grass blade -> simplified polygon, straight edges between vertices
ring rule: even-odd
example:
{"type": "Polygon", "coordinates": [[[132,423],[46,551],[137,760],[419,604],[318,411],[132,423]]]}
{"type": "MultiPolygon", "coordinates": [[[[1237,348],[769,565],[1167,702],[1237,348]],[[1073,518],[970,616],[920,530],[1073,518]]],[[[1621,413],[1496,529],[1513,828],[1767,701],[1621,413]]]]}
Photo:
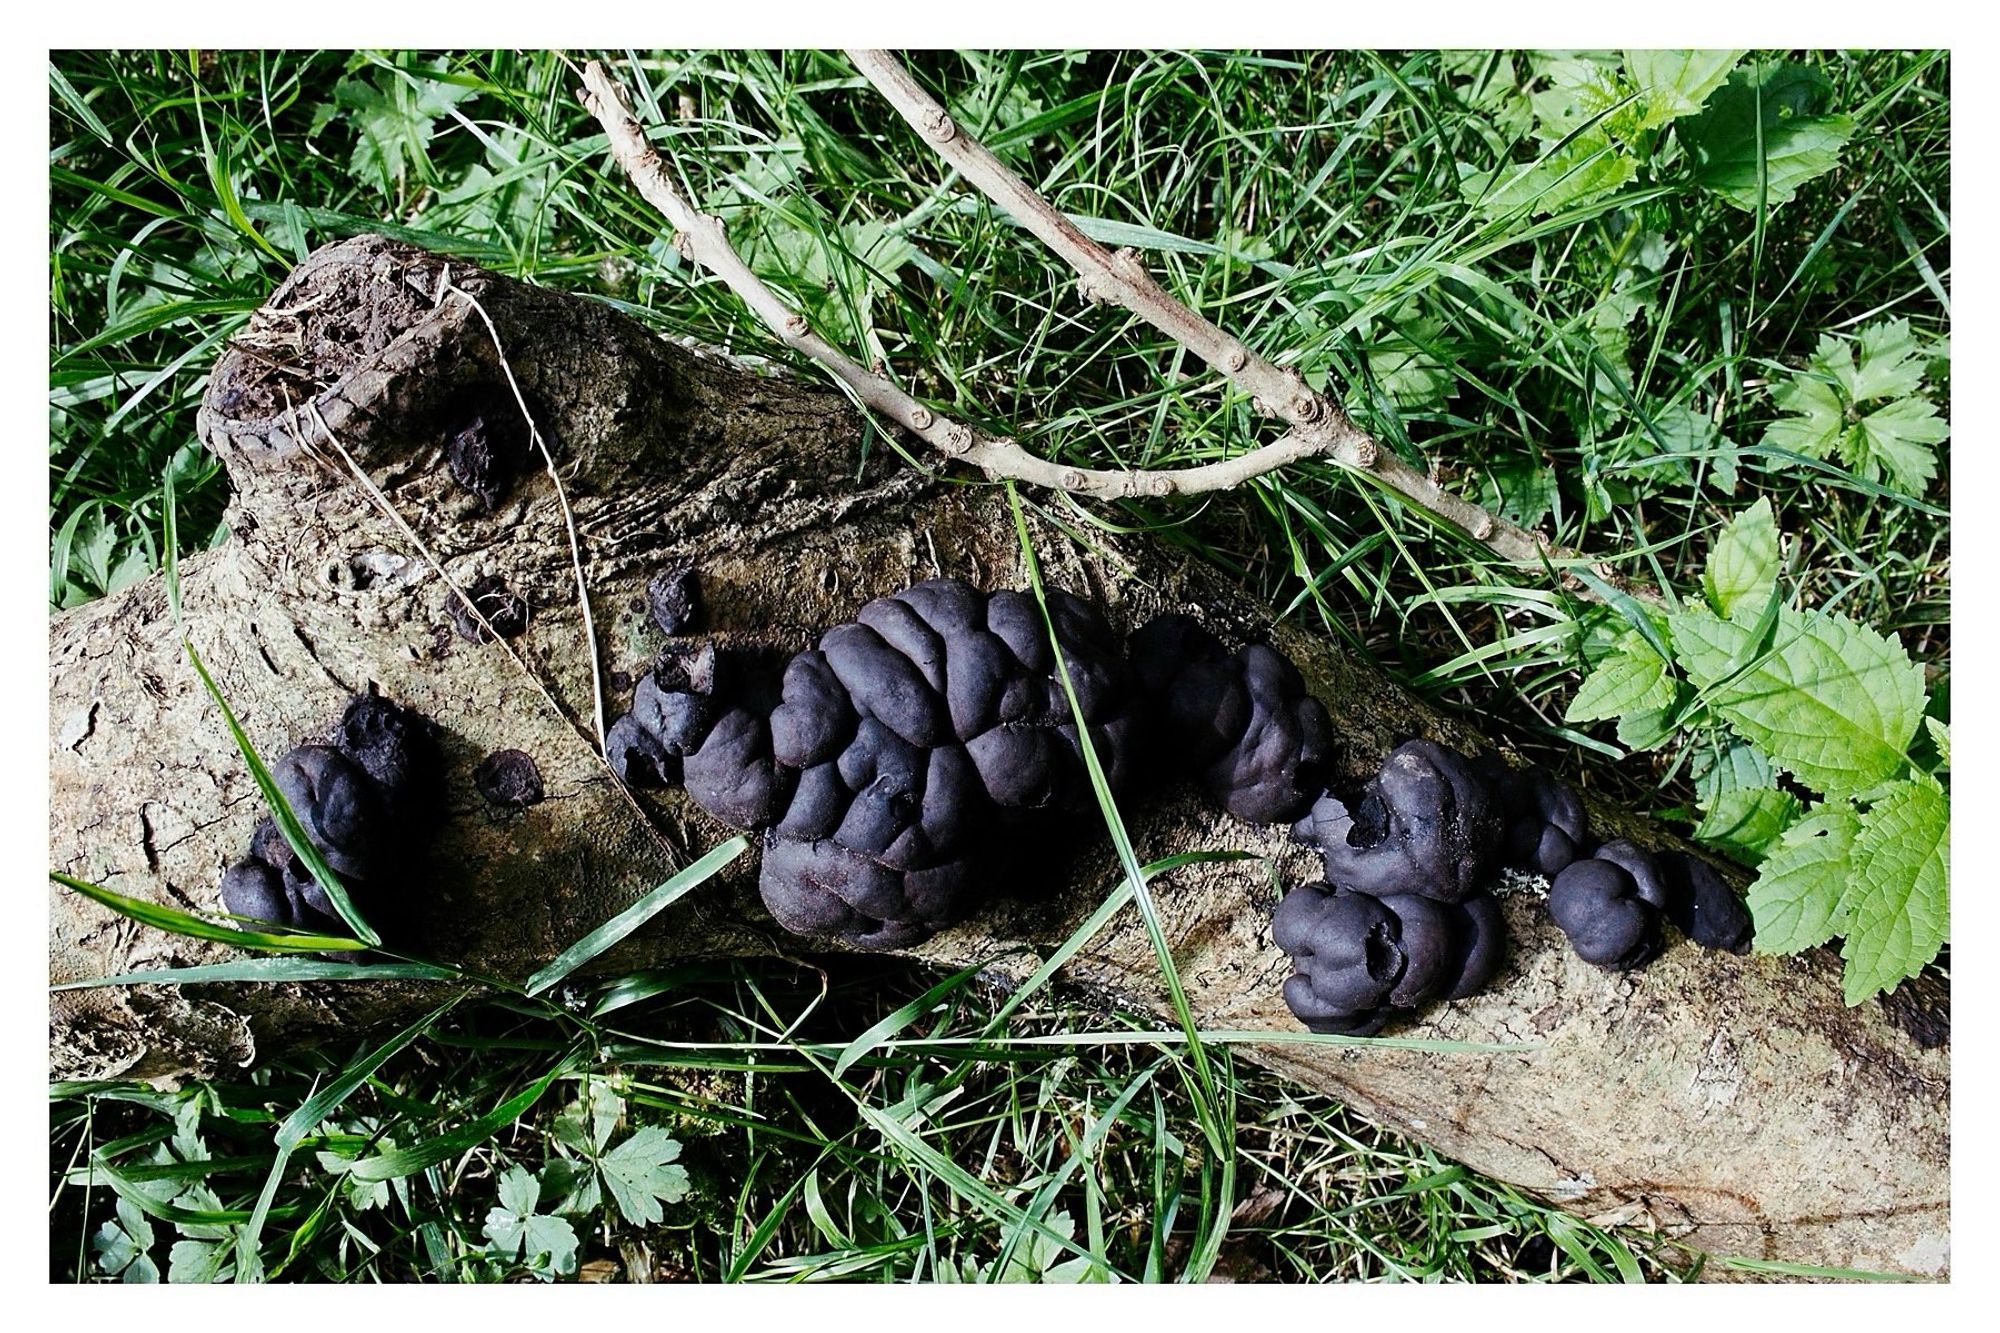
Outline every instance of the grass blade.
{"type": "Polygon", "coordinates": [[[557,984],[583,964],[622,941],[666,907],[705,882],[748,849],[748,839],[740,835],[721,844],[580,939],[528,980],[525,993],[534,997],[557,984]]]}
{"type": "MultiPolygon", "coordinates": [[[[259,984],[316,981],[402,980],[462,980],[461,973],[444,966],[419,962],[351,963],[292,957],[248,959],[216,964],[146,970],[50,985],[50,992],[86,989],[117,985],[178,985],[224,983],[248,983],[259,984]]],[[[351,949],[359,942],[343,941],[351,949]]]]}
{"type": "MultiPolygon", "coordinates": [[[[370,947],[364,942],[342,937],[311,934],[273,934],[221,926],[176,908],[126,896],[60,872],[50,871],[50,878],[130,919],[178,935],[254,948],[290,952],[356,951],[370,947]]],[[[121,979],[107,979],[57,987],[61,989],[92,985],[127,984],[121,979]]]]}

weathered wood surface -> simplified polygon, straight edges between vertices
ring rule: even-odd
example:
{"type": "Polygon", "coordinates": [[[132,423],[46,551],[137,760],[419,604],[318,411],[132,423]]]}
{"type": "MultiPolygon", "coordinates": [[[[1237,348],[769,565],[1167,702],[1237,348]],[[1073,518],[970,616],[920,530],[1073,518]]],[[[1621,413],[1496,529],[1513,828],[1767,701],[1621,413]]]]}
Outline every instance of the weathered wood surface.
{"type": "MultiPolygon", "coordinates": [[[[490,313],[516,376],[546,422],[584,547],[605,670],[635,677],[661,643],[640,609],[645,578],[672,556],[697,560],[718,634],[796,648],[873,596],[943,573],[991,587],[1025,583],[1005,495],[990,486],[928,476],[874,438],[840,397],[660,339],[604,305],[521,285],[374,237],[319,251],[283,286],[217,368],[201,430],[233,475],[232,541],[182,569],[188,632],[259,748],[274,756],[320,728],[370,681],[443,725],[449,770],[446,824],[409,894],[422,951],[499,975],[524,976],[726,833],[675,792],[636,803],[616,787],[590,743],[590,679],[565,530],[550,478],[531,472],[493,515],[448,477],[441,445],[463,394],[503,384],[492,338],[456,286],[490,313]],[[457,582],[498,572],[535,607],[519,649],[565,711],[561,714],[498,648],[455,638],[443,610],[447,587],[310,425],[310,403],[457,582]],[[502,746],[534,754],[550,798],[522,813],[497,813],[472,790],[471,768],[502,746]]],[[[1514,957],[1491,991],[1432,1011],[1408,1035],[1519,1043],[1532,1050],[1494,1056],[1296,1044],[1245,1047],[1251,1056],[1479,1169],[1587,1214],[1646,1222],[1717,1254],[1941,1276],[1949,1267],[1949,1067],[1946,1049],[1923,1050],[1876,1005],[1844,1008],[1833,956],[1738,959],[1676,941],[1649,970],[1613,976],[1576,960],[1528,893],[1507,899],[1514,957]]],[[[245,847],[260,798],[174,637],[157,579],[56,618],[51,627],[51,865],[130,895],[214,910],[221,868],[245,847]]],[[[208,1075],[270,1050],[405,1018],[430,995],[421,984],[65,990],[51,997],[50,1062],[55,1077],[208,1075]]],[[[1206,1028],[1298,1031],[1278,993],[1288,969],[1267,928],[1278,885],[1307,878],[1309,858],[1274,829],[1250,829],[1173,795],[1126,811],[1141,857],[1236,846],[1263,859],[1181,868],[1154,886],[1198,1018],[1206,1028]]],[[[1096,597],[1124,629],[1167,606],[1193,608],[1228,635],[1269,633],[1329,705],[1350,773],[1369,771],[1398,739],[1422,733],[1473,750],[1489,744],[1217,578],[1147,544],[1037,518],[1032,527],[1050,581],[1096,597]]],[[[1001,958],[1013,970],[1065,937],[1119,879],[1103,839],[1057,852],[1046,897],[1006,902],[915,952],[939,963],[1001,958]]],[[[618,970],[679,957],[794,951],[758,906],[750,856],[599,961],[618,970]]],[[[141,929],[65,891],[50,891],[50,981],[220,960],[230,951],[141,929]]],[[[1165,1012],[1155,959],[1131,911],[1075,959],[1064,975],[1135,1009],[1165,1012]]],[[[1597,823],[1660,846],[1662,831],[1600,809],[1597,823]]]]}

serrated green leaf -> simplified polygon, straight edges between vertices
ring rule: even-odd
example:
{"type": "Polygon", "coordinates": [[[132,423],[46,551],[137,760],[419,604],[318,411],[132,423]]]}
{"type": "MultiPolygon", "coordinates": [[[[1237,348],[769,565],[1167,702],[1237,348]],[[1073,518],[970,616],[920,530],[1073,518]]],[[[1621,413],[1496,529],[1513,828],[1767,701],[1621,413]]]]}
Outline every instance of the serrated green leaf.
{"type": "Polygon", "coordinates": [[[1794,954],[1827,942],[1842,926],[1840,902],[1850,875],[1853,843],[1860,829],[1859,815],[1847,802],[1831,802],[1816,808],[1808,817],[1787,830],[1748,889],[1747,903],[1754,922],[1756,951],[1774,954],[1794,954]]]}
{"type": "Polygon", "coordinates": [[[1853,845],[1852,872],[1840,904],[1846,920],[1844,996],[1851,1007],[1917,973],[1934,958],[1949,936],[1949,801],[1941,789],[1928,778],[1897,783],[1863,815],[1853,845]]]}
{"type": "Polygon", "coordinates": [[[1615,733],[1621,743],[1634,752],[1641,752],[1653,749],[1671,738],[1678,731],[1674,721],[1676,708],[1669,706],[1664,708],[1639,710],[1621,715],[1616,725],[1615,733]]]}
{"type": "Polygon", "coordinates": [[[1936,474],[1935,446],[1949,437],[1949,427],[1931,403],[1919,397],[1897,400],[1863,417],[1843,439],[1842,458],[1852,470],[1871,482],[1881,475],[1908,494],[1919,496],[1936,474]]]}
{"type": "Polygon", "coordinates": [[[598,1162],[603,1178],[621,1214],[633,1225],[654,1225],[664,1218],[660,1202],[675,1203],[685,1196],[690,1181],[684,1168],[675,1164],[682,1148],[661,1126],[642,1126],[598,1162]]]}
{"type": "Polygon", "coordinates": [[[203,1284],[219,1281],[230,1257],[230,1246],[225,1243],[185,1239],[176,1242],[170,1249],[167,1279],[170,1284],[203,1284]]]}
{"type": "Polygon", "coordinates": [[[1703,574],[1704,591],[1717,613],[1729,618],[1738,604],[1746,602],[1753,614],[1761,613],[1775,589],[1780,566],[1779,533],[1768,498],[1762,498],[1732,521],[1714,543],[1703,574]]]}
{"type": "Polygon", "coordinates": [[[1856,339],[1858,362],[1842,385],[1851,401],[1863,402],[1879,398],[1903,398],[1917,394],[1923,386],[1925,367],[1922,353],[1908,319],[1893,319],[1869,325],[1860,330],[1856,339]]]}
{"type": "Polygon", "coordinates": [[[1775,787],[1733,789],[1719,794],[1714,801],[1705,804],[1703,818],[1694,831],[1695,838],[1707,845],[1725,851],[1746,864],[1755,865],[1762,861],[1771,845],[1796,821],[1804,808],[1793,794],[1775,787]]]}
{"type": "Polygon", "coordinates": [[[1576,724],[1669,707],[1675,699],[1675,683],[1668,671],[1668,664],[1638,634],[1628,631],[1617,640],[1614,651],[1600,662],[1581,683],[1564,717],[1567,722],[1576,724]]]}
{"type": "Polygon", "coordinates": [[[517,1165],[509,1168],[499,1183],[501,1206],[489,1211],[484,1226],[491,1253],[509,1261],[522,1257],[537,1276],[547,1280],[553,1276],[575,1273],[578,1239],[568,1220],[535,1213],[541,1187],[532,1175],[517,1165]]]}
{"type": "Polygon", "coordinates": [[[1735,50],[1636,50],[1624,52],[1626,73],[1638,92],[1644,109],[1638,123],[1639,128],[1653,128],[1700,110],[1712,94],[1721,87],[1745,51],[1735,50]]]}
{"type": "Polygon", "coordinates": [[[1771,787],[1775,781],[1775,772],[1769,758],[1754,746],[1743,742],[1733,742],[1697,753],[1691,768],[1698,799],[1703,808],[1710,807],[1724,792],[1771,787]]]}
{"type": "Polygon", "coordinates": [[[1505,166],[1493,172],[1464,174],[1461,181],[1462,193],[1488,217],[1500,217],[1525,208],[1540,217],[1577,203],[1615,191],[1637,175],[1635,160],[1620,150],[1602,130],[1586,131],[1576,139],[1526,167],[1505,166]]]}
{"type": "Polygon", "coordinates": [[[1931,736],[1941,764],[1944,768],[1949,769],[1951,764],[1950,745],[1950,731],[1948,725],[1934,717],[1926,716],[1924,720],[1926,728],[1931,736]]]}
{"type": "Polygon", "coordinates": [[[1487,509],[1522,526],[1532,528],[1551,512],[1558,490],[1554,470],[1531,458],[1511,458],[1493,462],[1482,473],[1480,479],[1480,503],[1487,509]]]}
{"type": "Polygon", "coordinates": [[[1923,710],[1922,674],[1899,643],[1843,616],[1781,608],[1769,651],[1755,654],[1754,627],[1721,619],[1703,606],[1678,611],[1671,618],[1677,661],[1716,712],[1781,767],[1818,791],[1833,795],[1862,791],[1898,773],[1923,710]]]}
{"type": "Polygon", "coordinates": [[[1790,202],[1801,185],[1837,167],[1840,151],[1854,132],[1855,123],[1849,116],[1807,114],[1823,81],[1797,65],[1780,65],[1760,79],[1755,68],[1738,69],[1709,98],[1701,114],[1681,121],[1675,130],[1692,155],[1696,182],[1746,212],[1790,202]]]}

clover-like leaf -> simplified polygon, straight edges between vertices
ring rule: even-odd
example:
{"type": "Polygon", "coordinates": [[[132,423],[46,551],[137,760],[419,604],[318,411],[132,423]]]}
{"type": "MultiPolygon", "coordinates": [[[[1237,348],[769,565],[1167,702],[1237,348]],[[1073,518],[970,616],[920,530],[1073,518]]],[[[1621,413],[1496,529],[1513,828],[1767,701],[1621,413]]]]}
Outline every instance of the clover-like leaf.
{"type": "Polygon", "coordinates": [[[1851,345],[1831,335],[1822,336],[1804,369],[1771,385],[1772,402],[1786,414],[1765,427],[1764,444],[1817,458],[1839,457],[1842,463],[1866,480],[1883,479],[1911,494],[1920,493],[1937,472],[1935,447],[1949,437],[1949,426],[1924,394],[1925,359],[1907,320],[1895,319],[1863,328],[1851,345]]]}
{"type": "Polygon", "coordinates": [[[651,1225],[663,1220],[662,1202],[675,1203],[684,1197],[690,1184],[686,1169],[676,1163],[682,1147],[660,1126],[643,1126],[598,1161],[600,1172],[622,1215],[633,1225],[651,1225]]]}
{"type": "Polygon", "coordinates": [[[541,1187],[536,1178],[520,1166],[511,1166],[499,1181],[500,1206],[489,1211],[483,1230],[489,1241],[488,1252],[509,1262],[524,1258],[530,1270],[543,1281],[575,1273],[578,1239],[568,1220],[537,1213],[541,1187]]]}

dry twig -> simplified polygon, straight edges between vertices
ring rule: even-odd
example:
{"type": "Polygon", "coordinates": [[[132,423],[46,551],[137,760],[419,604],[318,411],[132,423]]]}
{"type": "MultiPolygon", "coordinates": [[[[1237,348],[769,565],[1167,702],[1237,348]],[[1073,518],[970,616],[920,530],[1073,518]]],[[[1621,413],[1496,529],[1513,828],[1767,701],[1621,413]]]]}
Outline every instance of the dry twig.
{"type": "Polygon", "coordinates": [[[1012,479],[1084,496],[1107,498],[1201,494],[1234,488],[1257,476],[1328,450],[1327,440],[1295,432],[1262,448],[1216,463],[1175,470],[1107,470],[1076,468],[1040,458],[1011,438],[992,436],[938,414],[882,375],[862,366],[816,333],[802,315],[786,306],[731,247],[720,218],[699,212],[680,192],[633,114],[623,86],[595,60],[584,66],[584,103],[606,129],[613,156],[649,202],[675,227],[678,251],[722,279],[784,342],[826,368],[868,406],[893,420],[943,454],[982,469],[989,477],[1012,479]]]}
{"type": "MultiPolygon", "coordinates": [[[[951,166],[1072,266],[1087,299],[1122,305],[1216,369],[1252,398],[1257,410],[1285,421],[1291,429],[1267,450],[1293,449],[1295,458],[1322,454],[1372,479],[1421,510],[1455,528],[1512,564],[1535,568],[1590,563],[1587,559],[1444,489],[1360,430],[1335,401],[1312,389],[1296,371],[1267,361],[1161,288],[1130,247],[1112,253],[1086,235],[975,138],[964,131],[889,52],[876,50],[849,50],[849,58],[895,108],[951,166]]],[[[1606,564],[1595,571],[1611,583],[1650,600],[1652,591],[1620,580],[1606,564]]]]}

